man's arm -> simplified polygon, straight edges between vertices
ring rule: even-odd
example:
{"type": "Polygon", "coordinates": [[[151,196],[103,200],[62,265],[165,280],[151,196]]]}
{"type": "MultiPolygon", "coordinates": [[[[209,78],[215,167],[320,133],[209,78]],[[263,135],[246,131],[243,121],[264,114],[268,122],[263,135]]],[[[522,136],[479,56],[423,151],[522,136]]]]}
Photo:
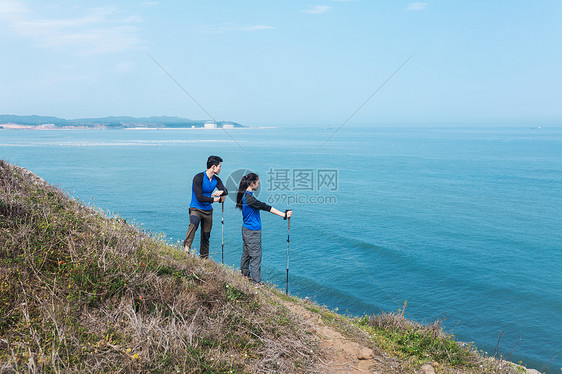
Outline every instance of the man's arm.
{"type": "Polygon", "coordinates": [[[193,179],[193,190],[195,194],[196,198],[199,202],[209,203],[213,203],[215,201],[214,198],[203,195],[202,189],[203,179],[203,174],[205,173],[200,173],[196,175],[195,175],[193,179]]]}
{"type": "Polygon", "coordinates": [[[217,176],[214,177],[217,179],[217,184],[216,188],[219,190],[223,191],[224,192],[220,195],[222,196],[224,196],[228,195],[228,191],[224,185],[221,179],[217,176]]]}

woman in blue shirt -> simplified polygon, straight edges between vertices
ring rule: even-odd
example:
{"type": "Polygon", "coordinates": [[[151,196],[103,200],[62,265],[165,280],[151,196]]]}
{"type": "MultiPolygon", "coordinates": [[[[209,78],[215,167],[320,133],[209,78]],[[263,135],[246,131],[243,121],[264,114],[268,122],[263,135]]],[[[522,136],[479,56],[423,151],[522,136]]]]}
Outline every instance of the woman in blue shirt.
{"type": "Polygon", "coordinates": [[[292,210],[282,212],[265,203],[258,200],[253,196],[253,192],[257,190],[260,183],[259,176],[254,173],[250,173],[242,177],[238,190],[236,207],[242,210],[243,220],[242,230],[243,246],[243,251],[241,261],[241,270],[243,275],[250,277],[254,283],[261,283],[261,260],[262,256],[261,239],[261,223],[260,210],[268,211],[286,219],[292,216],[292,210]]]}

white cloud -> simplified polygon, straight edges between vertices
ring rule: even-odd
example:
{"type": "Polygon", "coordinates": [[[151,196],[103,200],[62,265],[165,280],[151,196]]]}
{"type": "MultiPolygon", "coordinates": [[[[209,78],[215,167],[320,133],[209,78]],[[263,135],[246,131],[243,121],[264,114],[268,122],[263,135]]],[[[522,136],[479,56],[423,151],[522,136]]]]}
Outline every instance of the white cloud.
{"type": "Polygon", "coordinates": [[[220,34],[234,31],[247,32],[253,32],[267,30],[274,30],[275,27],[267,25],[240,26],[229,25],[227,26],[205,26],[199,27],[199,31],[206,33],[211,33],[220,34]]]}
{"type": "Polygon", "coordinates": [[[331,7],[329,6],[322,5],[318,5],[316,6],[315,6],[310,9],[305,10],[301,10],[302,13],[311,14],[319,14],[324,13],[331,9],[331,7]]]}
{"type": "Polygon", "coordinates": [[[84,10],[79,17],[60,19],[48,19],[39,17],[31,10],[25,7],[21,2],[14,0],[2,0],[2,6],[0,6],[0,21],[6,24],[19,36],[32,40],[38,47],[72,51],[79,54],[104,54],[138,47],[142,44],[137,32],[141,29],[136,25],[143,21],[139,16],[132,16],[122,18],[118,17],[118,9],[114,7],[95,8],[84,10]]]}
{"type": "Polygon", "coordinates": [[[0,7],[0,19],[11,19],[20,17],[24,17],[26,14],[30,12],[23,4],[17,1],[11,0],[3,0],[0,7]]]}
{"type": "Polygon", "coordinates": [[[424,2],[413,2],[408,5],[406,9],[408,10],[415,11],[425,10],[428,4],[424,2]]]}
{"type": "Polygon", "coordinates": [[[130,72],[134,69],[134,65],[133,63],[124,61],[125,62],[120,62],[115,64],[113,68],[114,71],[118,73],[126,73],[130,72]]]}
{"type": "Polygon", "coordinates": [[[244,31],[252,32],[254,31],[267,30],[276,29],[272,26],[264,25],[257,25],[253,26],[248,26],[242,27],[232,28],[233,30],[244,31]]]}

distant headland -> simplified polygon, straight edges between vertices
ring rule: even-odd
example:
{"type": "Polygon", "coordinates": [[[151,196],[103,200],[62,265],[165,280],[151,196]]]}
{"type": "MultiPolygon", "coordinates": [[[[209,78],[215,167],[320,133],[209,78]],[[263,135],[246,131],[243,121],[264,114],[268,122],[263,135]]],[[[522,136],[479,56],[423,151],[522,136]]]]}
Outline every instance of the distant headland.
{"type": "Polygon", "coordinates": [[[219,128],[229,129],[238,128],[244,128],[247,127],[236,122],[226,121],[219,121],[193,120],[179,117],[169,116],[155,116],[138,118],[127,116],[116,116],[97,118],[66,119],[50,116],[44,116],[32,115],[28,116],[8,115],[0,115],[0,129],[23,129],[42,130],[65,129],[137,129],[141,128],[154,129],[208,128],[208,129],[219,128]]]}

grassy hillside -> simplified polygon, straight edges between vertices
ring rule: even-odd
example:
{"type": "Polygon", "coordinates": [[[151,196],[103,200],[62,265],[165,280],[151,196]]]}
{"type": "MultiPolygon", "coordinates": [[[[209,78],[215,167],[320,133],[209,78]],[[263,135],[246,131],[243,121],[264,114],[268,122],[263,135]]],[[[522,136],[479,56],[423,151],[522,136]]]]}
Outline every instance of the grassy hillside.
{"type": "Polygon", "coordinates": [[[442,331],[438,324],[423,326],[407,321],[401,313],[357,318],[344,317],[310,302],[286,296],[272,288],[254,286],[235,271],[210,261],[192,257],[117,218],[113,218],[83,205],[28,171],[0,161],[0,372],[139,372],[224,373],[255,372],[281,373],[306,372],[338,372],[343,360],[358,359],[335,355],[340,346],[351,342],[370,351],[369,366],[381,372],[418,372],[425,363],[438,372],[464,373],[497,372],[507,373],[526,372],[523,368],[483,356],[470,345],[459,343],[442,331]],[[344,338],[337,341],[329,337],[327,331],[337,331],[344,338]]]}
{"type": "Polygon", "coordinates": [[[2,162],[0,166],[0,358],[4,369],[10,368],[19,371],[135,371],[142,370],[158,372],[231,372],[250,371],[289,372],[310,367],[312,360],[308,340],[295,318],[278,301],[266,299],[270,296],[256,293],[256,289],[232,271],[211,262],[190,257],[141,232],[118,219],[111,219],[69,198],[30,173],[2,162]]]}

